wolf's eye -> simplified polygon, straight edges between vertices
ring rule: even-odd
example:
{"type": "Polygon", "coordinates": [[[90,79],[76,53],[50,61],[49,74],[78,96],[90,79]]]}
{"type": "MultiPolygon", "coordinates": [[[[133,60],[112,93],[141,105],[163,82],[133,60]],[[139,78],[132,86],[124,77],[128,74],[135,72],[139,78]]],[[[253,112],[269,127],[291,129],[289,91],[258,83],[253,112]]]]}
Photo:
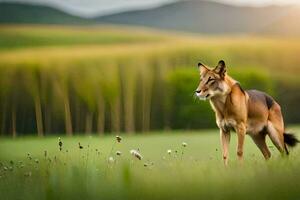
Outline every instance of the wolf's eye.
{"type": "Polygon", "coordinates": [[[204,84],[207,84],[212,81],[215,82],[215,79],[210,77],[209,77],[206,83],[204,84]]]}

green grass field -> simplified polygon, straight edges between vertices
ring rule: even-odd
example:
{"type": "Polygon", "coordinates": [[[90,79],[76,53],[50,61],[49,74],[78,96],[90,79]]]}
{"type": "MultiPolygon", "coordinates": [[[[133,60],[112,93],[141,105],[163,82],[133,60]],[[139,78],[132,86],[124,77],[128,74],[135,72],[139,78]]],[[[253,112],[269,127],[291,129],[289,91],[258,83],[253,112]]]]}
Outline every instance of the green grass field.
{"type": "MultiPolygon", "coordinates": [[[[228,73],[238,79],[246,89],[254,88],[266,91],[273,95],[282,106],[283,114],[289,123],[299,123],[299,66],[300,38],[295,39],[258,36],[208,36],[175,34],[123,27],[25,26],[0,26],[0,128],[1,132],[0,143],[0,199],[98,199],[175,199],[231,199],[300,199],[300,147],[291,150],[290,156],[282,158],[274,146],[269,142],[272,157],[267,163],[249,136],[246,140],[243,163],[236,162],[236,133],[232,135],[229,167],[224,167],[222,160],[218,130],[147,132],[152,130],[193,129],[207,127],[215,127],[213,115],[208,103],[199,103],[193,100],[192,94],[199,80],[196,64],[200,61],[213,67],[221,58],[228,62],[228,73]],[[131,149],[138,150],[143,157],[141,161],[130,154],[131,149]],[[114,132],[124,132],[121,143],[117,143],[114,132]],[[62,151],[59,150],[58,136],[62,137],[62,151]],[[80,132],[68,138],[62,135],[80,132]],[[99,132],[102,136],[94,134],[88,135],[83,133],[99,132]],[[34,136],[38,131],[39,135],[46,134],[43,138],[34,136]],[[115,155],[118,150],[122,155],[115,155]],[[187,147],[181,146],[185,142],[187,147]],[[67,130],[72,127],[73,131],[67,130]]],[[[291,126],[286,131],[300,133],[300,126],[291,126]]]]}
{"type": "MultiPolygon", "coordinates": [[[[47,137],[42,139],[34,137],[28,137],[15,139],[1,138],[0,145],[1,158],[0,175],[0,189],[1,199],[298,199],[300,195],[300,175],[299,171],[300,159],[300,148],[296,147],[288,158],[282,158],[270,142],[269,144],[272,154],[272,159],[266,163],[249,136],[246,139],[244,163],[240,164],[236,161],[235,150],[236,136],[234,132],[231,144],[231,160],[228,167],[223,166],[221,159],[218,130],[183,131],[136,135],[122,135],[122,143],[117,143],[114,136],[77,136],[70,138],[62,137],[62,151],[59,152],[58,137],[47,137]],[[130,154],[130,149],[139,149],[143,159],[139,160],[130,154]],[[121,151],[122,155],[117,157],[116,151],[121,151]],[[183,142],[187,143],[186,147],[181,146],[183,142]],[[110,156],[114,158],[113,162],[109,161],[110,156]],[[83,149],[79,149],[79,141],[83,149]],[[171,154],[166,153],[170,148],[171,154]]],[[[294,132],[300,132],[300,127],[292,127],[287,130],[294,132]]]]}

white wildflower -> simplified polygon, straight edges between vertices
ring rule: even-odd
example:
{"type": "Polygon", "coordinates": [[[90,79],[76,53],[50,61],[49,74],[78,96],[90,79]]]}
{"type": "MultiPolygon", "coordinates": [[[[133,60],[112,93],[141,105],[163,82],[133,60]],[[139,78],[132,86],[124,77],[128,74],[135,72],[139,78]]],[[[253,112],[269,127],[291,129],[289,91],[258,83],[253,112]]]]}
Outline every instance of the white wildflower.
{"type": "Polygon", "coordinates": [[[111,155],[108,159],[109,163],[114,163],[115,160],[114,159],[111,155]]]}
{"type": "Polygon", "coordinates": [[[187,145],[187,143],[183,142],[182,145],[184,147],[188,146],[187,145]]]}
{"type": "Polygon", "coordinates": [[[143,158],[141,154],[140,155],[139,151],[132,149],[134,150],[130,150],[130,153],[135,157],[140,160],[143,158]]]}
{"type": "Polygon", "coordinates": [[[170,149],[166,151],[168,152],[166,153],[171,154],[172,152],[172,150],[170,149]]]}

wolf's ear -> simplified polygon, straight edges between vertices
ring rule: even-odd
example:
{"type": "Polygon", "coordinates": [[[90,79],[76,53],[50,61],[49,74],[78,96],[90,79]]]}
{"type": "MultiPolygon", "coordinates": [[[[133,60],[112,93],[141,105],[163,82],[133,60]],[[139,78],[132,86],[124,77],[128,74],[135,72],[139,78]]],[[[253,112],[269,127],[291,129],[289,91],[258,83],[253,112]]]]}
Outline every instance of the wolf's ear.
{"type": "Polygon", "coordinates": [[[224,61],[222,60],[220,60],[218,64],[215,68],[214,71],[222,77],[220,78],[224,78],[226,71],[226,66],[224,61]]]}
{"type": "Polygon", "coordinates": [[[200,72],[200,74],[202,74],[208,71],[209,70],[204,64],[200,63],[198,63],[198,68],[200,72]]]}

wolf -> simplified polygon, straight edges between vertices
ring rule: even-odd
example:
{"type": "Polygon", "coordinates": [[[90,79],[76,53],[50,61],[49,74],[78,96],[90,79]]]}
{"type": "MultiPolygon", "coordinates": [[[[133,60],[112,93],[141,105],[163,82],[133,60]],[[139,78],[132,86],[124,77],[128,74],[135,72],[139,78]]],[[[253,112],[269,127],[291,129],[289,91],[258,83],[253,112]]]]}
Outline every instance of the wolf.
{"type": "Polygon", "coordinates": [[[269,95],[261,91],[255,90],[243,90],[239,82],[235,80],[227,74],[227,68],[224,61],[220,60],[215,68],[211,68],[201,63],[198,64],[200,75],[200,82],[194,94],[201,100],[209,100],[212,108],[215,113],[216,123],[220,130],[220,135],[224,165],[228,165],[228,152],[230,140],[230,130],[236,131],[238,140],[237,145],[237,154],[238,160],[242,160],[245,135],[248,134],[253,140],[267,161],[271,156],[271,154],[266,143],[266,136],[268,135],[273,143],[282,155],[289,154],[287,146],[294,147],[299,141],[293,134],[285,132],[284,123],[280,105],[269,95]]]}

